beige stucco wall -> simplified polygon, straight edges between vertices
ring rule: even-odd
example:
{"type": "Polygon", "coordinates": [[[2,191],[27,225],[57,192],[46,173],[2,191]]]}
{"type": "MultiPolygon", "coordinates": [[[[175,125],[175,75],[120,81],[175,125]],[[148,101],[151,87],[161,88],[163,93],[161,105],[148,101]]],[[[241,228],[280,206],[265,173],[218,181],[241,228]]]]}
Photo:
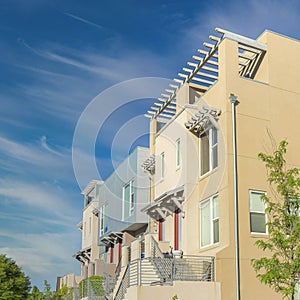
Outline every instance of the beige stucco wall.
{"type": "Polygon", "coordinates": [[[151,300],[155,299],[160,300],[171,300],[173,296],[177,295],[179,300],[189,300],[193,299],[206,300],[221,300],[220,289],[220,284],[211,282],[175,282],[173,286],[135,286],[128,288],[124,300],[141,300],[139,299],[147,300],[151,300]]]}
{"type": "MultiPolygon", "coordinates": [[[[198,139],[184,127],[184,122],[188,120],[193,112],[193,109],[178,110],[178,116],[156,136],[155,145],[155,152],[157,156],[164,152],[166,159],[166,170],[164,180],[160,178],[160,165],[158,161],[155,178],[155,197],[185,183],[185,200],[182,206],[186,216],[182,221],[182,231],[183,235],[182,248],[185,254],[215,255],[216,259],[216,281],[221,283],[222,299],[227,300],[235,299],[235,267],[234,234],[233,172],[231,104],[229,100],[230,93],[235,93],[240,103],[236,108],[237,114],[238,191],[239,199],[239,224],[241,275],[241,296],[242,300],[263,299],[281,299],[267,287],[261,284],[256,278],[250,263],[251,259],[264,255],[254,244],[257,239],[264,236],[250,234],[249,205],[249,189],[261,190],[271,194],[266,179],[266,172],[263,164],[256,158],[259,152],[272,152],[270,133],[277,143],[283,139],[287,139],[289,143],[287,162],[292,165],[299,166],[299,154],[300,146],[298,120],[298,114],[300,110],[300,43],[296,41],[266,31],[259,39],[267,44],[267,52],[254,80],[238,76],[238,57],[237,42],[225,39],[219,47],[219,81],[196,103],[200,109],[203,103],[222,110],[218,123],[220,127],[218,132],[219,144],[219,165],[217,169],[203,177],[199,176],[199,148],[198,139]],[[201,249],[200,244],[200,213],[199,209],[200,201],[215,194],[219,193],[220,235],[220,243],[201,249]],[[182,142],[182,163],[180,168],[176,168],[175,159],[175,142],[179,137],[182,142]]],[[[166,239],[173,244],[173,220],[171,216],[166,219],[165,230],[166,239]]],[[[183,92],[187,104],[189,100],[186,88],[183,92]]],[[[178,100],[183,106],[183,98],[178,100]]]]}
{"type": "Polygon", "coordinates": [[[89,205],[84,208],[83,212],[83,216],[82,223],[83,221],[82,238],[82,249],[87,249],[85,248],[91,247],[91,260],[93,261],[98,258],[99,258],[98,235],[98,217],[92,213],[95,208],[98,209],[98,201],[93,200],[89,205]]]}

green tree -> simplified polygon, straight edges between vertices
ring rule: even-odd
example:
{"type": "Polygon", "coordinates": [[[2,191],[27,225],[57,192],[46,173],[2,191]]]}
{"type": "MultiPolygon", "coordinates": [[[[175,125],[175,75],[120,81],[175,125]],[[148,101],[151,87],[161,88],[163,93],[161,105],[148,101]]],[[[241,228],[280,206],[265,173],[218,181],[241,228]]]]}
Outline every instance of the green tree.
{"type": "Polygon", "coordinates": [[[266,213],[268,217],[267,227],[268,226],[269,239],[259,240],[255,243],[260,249],[269,251],[272,256],[252,260],[252,264],[259,280],[263,283],[268,285],[282,295],[283,299],[294,299],[297,284],[300,278],[300,219],[299,215],[300,201],[300,181],[298,168],[288,168],[285,160],[285,156],[288,143],[285,141],[281,141],[277,149],[271,155],[260,153],[259,157],[265,164],[267,171],[269,184],[272,191],[272,195],[265,195],[262,198],[266,205],[266,213]]]}
{"type": "Polygon", "coordinates": [[[26,299],[29,293],[30,289],[30,281],[28,277],[22,272],[20,267],[11,259],[6,257],[6,255],[0,254],[0,300],[18,300],[18,299],[22,300],[26,299]]]}
{"type": "Polygon", "coordinates": [[[63,285],[59,290],[54,293],[55,297],[55,299],[59,300],[60,299],[64,299],[62,298],[68,294],[68,290],[66,285],[63,285]]]}
{"type": "Polygon", "coordinates": [[[28,300],[42,300],[43,294],[36,286],[33,286],[33,287],[30,294],[28,298],[28,300]]]}
{"type": "Polygon", "coordinates": [[[51,286],[46,279],[45,281],[44,279],[44,290],[42,300],[53,300],[54,298],[54,294],[51,290],[51,286]]]}

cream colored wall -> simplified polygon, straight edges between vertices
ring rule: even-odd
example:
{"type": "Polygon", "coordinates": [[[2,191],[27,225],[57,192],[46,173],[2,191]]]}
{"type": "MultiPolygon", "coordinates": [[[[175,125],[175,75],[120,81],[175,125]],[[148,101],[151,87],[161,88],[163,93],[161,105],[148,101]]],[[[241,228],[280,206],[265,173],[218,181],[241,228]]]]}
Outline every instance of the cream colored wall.
{"type": "Polygon", "coordinates": [[[193,299],[206,300],[221,300],[220,289],[220,283],[208,282],[179,282],[174,282],[174,286],[135,286],[128,288],[124,300],[151,300],[155,299],[160,300],[171,300],[173,296],[177,295],[179,300],[189,300],[193,299]]]}
{"type": "MultiPolygon", "coordinates": [[[[232,133],[230,93],[235,93],[240,103],[236,108],[237,114],[237,140],[239,188],[239,215],[241,278],[241,292],[243,300],[262,299],[281,299],[271,289],[263,285],[255,278],[255,274],[250,264],[252,258],[264,255],[254,244],[259,236],[250,234],[249,205],[249,189],[263,190],[271,194],[266,179],[266,172],[263,164],[257,158],[257,154],[262,151],[270,153],[272,150],[269,131],[277,143],[281,140],[286,138],[289,143],[287,158],[289,164],[299,166],[299,155],[300,145],[298,123],[298,113],[300,109],[300,62],[299,58],[300,48],[299,42],[267,32],[259,39],[267,44],[268,49],[261,66],[254,80],[239,77],[238,72],[237,42],[225,39],[219,47],[219,80],[202,98],[197,104],[199,107],[205,103],[222,111],[219,121],[219,167],[208,176],[199,178],[199,165],[196,161],[199,153],[198,139],[184,128],[184,123],[189,117],[192,112],[187,110],[182,113],[157,136],[155,143],[156,156],[165,151],[166,157],[166,175],[164,180],[160,181],[156,174],[155,197],[184,183],[187,188],[185,192],[186,198],[183,205],[186,214],[183,222],[183,249],[185,254],[216,255],[216,281],[221,282],[222,300],[235,299],[235,274],[233,179],[232,133]],[[220,235],[220,243],[200,250],[199,235],[200,228],[199,219],[199,202],[215,193],[219,193],[220,235]],[[178,137],[182,138],[183,159],[184,163],[179,171],[175,169],[175,142],[178,137]]],[[[173,218],[169,217],[166,223],[166,240],[173,242],[173,218]]]]}
{"type": "Polygon", "coordinates": [[[93,200],[88,206],[84,208],[83,213],[83,217],[82,222],[83,220],[82,241],[82,249],[84,249],[88,247],[91,247],[91,260],[93,261],[98,258],[99,258],[98,235],[98,217],[93,214],[93,211],[96,207],[98,210],[98,201],[93,200]],[[91,219],[91,229],[89,225],[90,219],[90,217],[91,219]]]}

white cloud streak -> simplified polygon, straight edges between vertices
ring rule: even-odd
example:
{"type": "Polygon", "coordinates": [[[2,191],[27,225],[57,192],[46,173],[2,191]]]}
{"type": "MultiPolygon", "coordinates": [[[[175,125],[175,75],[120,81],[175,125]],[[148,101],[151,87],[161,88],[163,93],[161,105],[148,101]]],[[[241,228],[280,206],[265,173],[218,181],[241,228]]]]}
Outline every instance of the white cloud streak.
{"type": "Polygon", "coordinates": [[[92,26],[102,30],[103,28],[104,27],[88,20],[73,14],[65,12],[64,14],[69,17],[81,22],[92,26]]]}

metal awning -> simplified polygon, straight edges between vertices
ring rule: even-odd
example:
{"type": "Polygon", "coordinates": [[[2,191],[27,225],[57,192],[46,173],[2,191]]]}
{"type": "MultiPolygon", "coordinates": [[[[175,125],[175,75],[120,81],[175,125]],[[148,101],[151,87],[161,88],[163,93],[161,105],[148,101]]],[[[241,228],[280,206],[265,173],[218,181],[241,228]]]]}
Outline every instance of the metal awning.
{"type": "Polygon", "coordinates": [[[152,219],[159,220],[165,219],[170,215],[179,210],[180,212],[182,209],[182,203],[184,199],[183,195],[184,191],[184,186],[180,186],[163,194],[140,211],[144,212],[149,215],[152,219]]]}
{"type": "Polygon", "coordinates": [[[148,172],[152,175],[155,174],[155,155],[151,155],[150,157],[145,160],[141,166],[144,170],[148,172]]]}
{"type": "Polygon", "coordinates": [[[197,55],[192,56],[193,60],[188,62],[187,63],[187,67],[183,67],[183,72],[178,74],[178,78],[174,78],[174,83],[170,84],[170,87],[165,90],[150,109],[145,115],[148,118],[152,119],[160,117],[167,121],[168,121],[174,117],[176,113],[176,99],[177,93],[183,84],[188,83],[192,84],[199,92],[202,96],[218,79],[219,67],[218,50],[220,43],[226,38],[233,40],[238,42],[239,74],[244,77],[253,78],[254,77],[267,49],[266,44],[216,27],[216,31],[219,36],[209,36],[210,43],[204,42],[203,44],[206,49],[197,49],[197,55]]]}
{"type": "Polygon", "coordinates": [[[81,221],[77,224],[77,228],[80,230],[84,229],[83,228],[83,221],[81,221]]]}
{"type": "Polygon", "coordinates": [[[79,261],[84,263],[88,261],[90,261],[91,247],[89,247],[84,249],[83,249],[74,254],[73,257],[79,261]]]}
{"type": "Polygon", "coordinates": [[[99,242],[100,240],[100,245],[103,245],[108,246],[112,244],[116,244],[117,241],[123,237],[123,232],[111,231],[104,235],[105,236],[100,237],[99,242]]]}
{"type": "Polygon", "coordinates": [[[208,106],[203,106],[197,113],[193,115],[189,121],[185,123],[186,128],[194,133],[200,133],[204,131],[211,126],[216,127],[214,128],[218,129],[218,118],[221,113],[221,110],[208,106]]]}

